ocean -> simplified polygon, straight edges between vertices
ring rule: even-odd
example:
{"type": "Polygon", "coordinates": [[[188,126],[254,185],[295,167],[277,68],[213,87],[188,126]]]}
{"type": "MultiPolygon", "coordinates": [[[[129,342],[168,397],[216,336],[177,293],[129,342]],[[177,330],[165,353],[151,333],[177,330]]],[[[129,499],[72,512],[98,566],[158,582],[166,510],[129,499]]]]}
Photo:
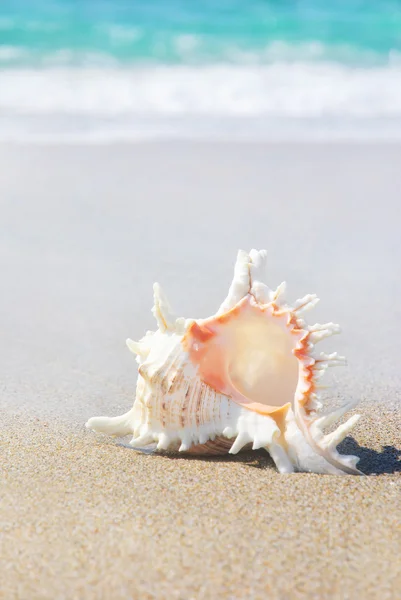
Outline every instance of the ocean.
{"type": "Polygon", "coordinates": [[[292,0],[146,0],[2,0],[0,4],[0,140],[126,140],[165,138],[250,139],[401,138],[401,2],[394,0],[292,0]]]}

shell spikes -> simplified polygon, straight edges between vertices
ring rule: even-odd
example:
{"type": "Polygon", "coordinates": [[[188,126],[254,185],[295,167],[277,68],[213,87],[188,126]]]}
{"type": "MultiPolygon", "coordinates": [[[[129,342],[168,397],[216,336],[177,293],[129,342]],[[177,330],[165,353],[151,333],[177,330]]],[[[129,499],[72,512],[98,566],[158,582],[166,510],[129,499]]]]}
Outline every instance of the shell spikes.
{"type": "Polygon", "coordinates": [[[248,252],[239,251],[234,271],[234,277],[227,296],[215,315],[206,319],[176,319],[159,284],[154,285],[154,314],[158,327],[157,332],[149,332],[138,342],[127,340],[128,348],[136,354],[139,366],[135,401],[132,409],[120,417],[97,417],[89,419],[86,426],[96,431],[116,436],[132,434],[131,445],[136,448],[156,443],[157,450],[201,454],[234,454],[244,449],[267,449],[281,474],[299,471],[336,474],[361,474],[356,467],[358,457],[341,455],[336,448],[355,424],[360,415],[355,415],[326,435],[322,428],[333,424],[354,406],[347,404],[329,413],[320,414],[322,405],[319,398],[320,380],[327,367],[345,365],[345,359],[336,353],[315,353],[315,344],[327,337],[340,332],[339,326],[331,323],[308,326],[301,317],[319,301],[315,295],[308,295],[291,305],[285,302],[285,282],[274,291],[265,284],[267,254],[265,250],[248,252]]]}

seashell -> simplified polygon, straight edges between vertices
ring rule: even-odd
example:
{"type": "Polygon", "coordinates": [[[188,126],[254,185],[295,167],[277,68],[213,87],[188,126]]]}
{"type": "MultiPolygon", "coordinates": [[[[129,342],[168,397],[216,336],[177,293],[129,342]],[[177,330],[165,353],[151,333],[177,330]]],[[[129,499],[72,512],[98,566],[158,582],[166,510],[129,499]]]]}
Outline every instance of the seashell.
{"type": "Polygon", "coordinates": [[[239,251],[232,283],[227,297],[215,315],[206,319],[175,318],[159,285],[154,285],[154,313],[158,326],[157,332],[149,332],[138,342],[127,340],[128,347],[136,355],[139,366],[135,401],[131,410],[118,418],[96,417],[89,419],[86,426],[94,431],[117,436],[132,434],[131,446],[138,448],[157,442],[157,450],[210,455],[235,454],[244,449],[267,449],[281,474],[299,471],[336,474],[361,474],[356,467],[359,457],[341,455],[336,448],[355,424],[360,415],[354,415],[331,433],[324,433],[323,428],[334,423],[354,406],[351,402],[327,414],[321,414],[322,404],[319,399],[320,379],[328,367],[346,364],[345,358],[336,354],[315,353],[315,345],[323,339],[340,332],[339,326],[331,323],[308,326],[300,316],[318,303],[317,295],[308,295],[291,305],[284,301],[285,283],[272,292],[264,282],[266,263],[266,251],[239,251]]]}

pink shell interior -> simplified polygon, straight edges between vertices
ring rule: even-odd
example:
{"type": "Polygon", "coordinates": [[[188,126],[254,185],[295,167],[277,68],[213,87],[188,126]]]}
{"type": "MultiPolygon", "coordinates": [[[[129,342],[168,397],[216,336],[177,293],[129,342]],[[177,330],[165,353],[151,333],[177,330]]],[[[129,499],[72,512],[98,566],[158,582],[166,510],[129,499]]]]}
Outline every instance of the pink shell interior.
{"type": "Polygon", "coordinates": [[[296,327],[289,312],[278,310],[274,303],[266,305],[257,304],[252,295],[248,295],[227,313],[191,325],[183,341],[184,348],[189,354],[191,362],[198,367],[201,379],[215,390],[228,396],[235,402],[261,414],[268,414],[274,417],[284,416],[294,399],[299,379],[303,370],[297,357],[301,342],[307,333],[296,327]]]}

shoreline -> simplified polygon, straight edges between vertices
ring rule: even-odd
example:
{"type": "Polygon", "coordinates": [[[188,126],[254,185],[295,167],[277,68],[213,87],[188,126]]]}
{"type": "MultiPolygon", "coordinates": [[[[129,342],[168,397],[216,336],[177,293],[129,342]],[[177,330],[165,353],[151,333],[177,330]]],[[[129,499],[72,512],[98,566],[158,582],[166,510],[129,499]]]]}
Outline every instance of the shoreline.
{"type": "Polygon", "coordinates": [[[401,145],[401,135],[393,138],[389,137],[377,138],[373,136],[364,138],[352,137],[306,137],[293,137],[249,138],[226,138],[222,136],[210,137],[198,137],[190,135],[181,137],[158,137],[108,138],[104,137],[94,138],[69,138],[62,139],[56,134],[53,138],[40,138],[24,139],[0,138],[0,148],[14,146],[32,148],[44,148],[53,147],[62,148],[77,147],[91,149],[109,147],[115,149],[143,146],[162,147],[167,146],[210,147],[254,147],[258,148],[283,147],[301,146],[312,147],[320,146],[324,148],[334,147],[355,148],[359,150],[383,147],[393,148],[401,145]]]}

